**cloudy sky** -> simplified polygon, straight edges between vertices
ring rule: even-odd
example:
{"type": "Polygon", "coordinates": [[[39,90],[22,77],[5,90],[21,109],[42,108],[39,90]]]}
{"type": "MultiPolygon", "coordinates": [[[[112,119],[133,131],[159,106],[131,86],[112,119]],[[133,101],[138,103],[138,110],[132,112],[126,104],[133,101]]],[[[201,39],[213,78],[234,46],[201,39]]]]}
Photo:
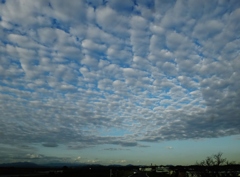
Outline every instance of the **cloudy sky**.
{"type": "Polygon", "coordinates": [[[240,0],[214,0],[208,1],[174,0],[114,0],[106,1],[102,0],[70,1],[63,0],[21,1],[1,0],[0,5],[0,163],[26,161],[38,163],[64,162],[112,164],[178,164],[187,165],[203,159],[207,156],[220,152],[230,161],[240,162],[240,22],[240,0]]]}

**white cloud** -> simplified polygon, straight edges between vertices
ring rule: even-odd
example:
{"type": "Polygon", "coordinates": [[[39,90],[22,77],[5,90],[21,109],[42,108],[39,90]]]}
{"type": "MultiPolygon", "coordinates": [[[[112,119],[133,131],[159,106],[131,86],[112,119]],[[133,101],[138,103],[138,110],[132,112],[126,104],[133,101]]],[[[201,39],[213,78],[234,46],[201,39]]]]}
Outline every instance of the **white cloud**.
{"type": "Polygon", "coordinates": [[[165,147],[169,150],[172,150],[174,148],[170,146],[165,147]]]}
{"type": "MultiPolygon", "coordinates": [[[[59,147],[63,144],[70,149],[82,149],[107,144],[113,144],[117,146],[139,146],[139,141],[155,141],[215,137],[239,134],[239,93],[240,83],[238,78],[240,69],[239,54],[240,42],[238,32],[240,28],[238,21],[240,14],[239,6],[232,2],[216,1],[209,3],[198,1],[157,2],[149,3],[129,1],[130,2],[111,1],[104,3],[100,1],[92,1],[87,4],[82,1],[67,2],[63,1],[45,1],[37,2],[27,1],[15,2],[10,0],[0,4],[0,55],[0,88],[1,94],[0,111],[2,115],[0,121],[1,139],[6,145],[38,143],[45,147],[59,147]],[[109,127],[120,129],[111,132],[109,127]],[[109,131],[109,136],[105,135],[104,131],[109,131]],[[211,121],[217,122],[214,126],[211,121]]],[[[36,159],[40,157],[36,151],[27,152],[18,150],[21,156],[36,159]]],[[[42,159],[63,160],[51,157],[43,156],[42,159]]]]}
{"type": "Polygon", "coordinates": [[[95,43],[90,40],[86,40],[88,39],[84,40],[83,39],[82,44],[83,48],[85,48],[89,50],[90,50],[91,53],[93,51],[98,52],[103,52],[104,51],[106,47],[104,45],[98,44],[95,43]]]}
{"type": "Polygon", "coordinates": [[[104,80],[100,80],[98,83],[98,88],[104,90],[111,90],[112,82],[112,80],[108,79],[102,79],[104,80]]]}
{"type": "Polygon", "coordinates": [[[86,55],[81,61],[81,64],[85,65],[91,69],[92,70],[96,69],[98,65],[98,60],[90,56],[86,55]]]}
{"type": "Polygon", "coordinates": [[[105,30],[116,35],[124,35],[124,36],[128,35],[128,18],[122,15],[117,13],[116,11],[111,8],[107,6],[103,7],[101,7],[97,8],[96,13],[96,19],[98,24],[105,30]]]}
{"type": "Polygon", "coordinates": [[[52,9],[51,13],[55,18],[63,21],[64,22],[69,22],[69,19],[71,19],[70,22],[75,23],[79,22],[77,21],[81,21],[85,20],[86,16],[86,4],[81,1],[75,1],[71,3],[66,3],[68,2],[64,1],[65,0],[55,1],[54,0],[49,2],[52,9]],[[73,17],[75,18],[72,18],[73,17]]]}
{"type": "Polygon", "coordinates": [[[193,36],[198,38],[205,39],[214,35],[217,35],[220,31],[221,33],[221,31],[223,27],[223,23],[217,20],[208,20],[210,21],[205,21],[201,23],[199,23],[195,26],[193,36]]]}
{"type": "Polygon", "coordinates": [[[177,50],[178,47],[180,47],[180,45],[185,43],[189,41],[186,40],[186,37],[182,36],[182,35],[175,32],[171,33],[168,35],[167,36],[166,42],[168,47],[172,50],[177,50]]]}

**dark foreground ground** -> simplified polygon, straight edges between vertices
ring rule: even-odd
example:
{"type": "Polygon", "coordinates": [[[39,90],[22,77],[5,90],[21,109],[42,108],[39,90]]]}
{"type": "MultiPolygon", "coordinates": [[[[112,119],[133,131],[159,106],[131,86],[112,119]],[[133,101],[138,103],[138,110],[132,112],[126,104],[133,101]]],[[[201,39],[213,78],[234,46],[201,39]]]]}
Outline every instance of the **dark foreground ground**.
{"type": "Polygon", "coordinates": [[[89,167],[72,167],[54,168],[26,168],[4,167],[0,167],[0,177],[163,177],[167,177],[170,175],[161,174],[154,172],[142,172],[138,171],[138,167],[108,167],[100,166],[98,167],[93,166],[89,167]]]}
{"type": "Polygon", "coordinates": [[[37,168],[26,168],[20,167],[22,168],[10,167],[0,167],[0,177],[236,177],[240,176],[240,164],[235,166],[212,167],[188,166],[189,167],[178,166],[169,168],[169,173],[157,173],[153,167],[152,171],[139,171],[139,167],[135,166],[124,166],[126,167],[120,166],[96,166],[74,167],[65,167],[67,166],[56,168],[45,167],[37,168]]]}

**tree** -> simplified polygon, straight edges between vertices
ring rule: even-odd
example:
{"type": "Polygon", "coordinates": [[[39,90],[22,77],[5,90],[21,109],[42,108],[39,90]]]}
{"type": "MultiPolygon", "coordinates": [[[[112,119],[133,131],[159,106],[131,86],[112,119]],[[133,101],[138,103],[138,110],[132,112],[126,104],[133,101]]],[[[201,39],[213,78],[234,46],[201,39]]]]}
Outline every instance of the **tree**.
{"type": "Polygon", "coordinates": [[[225,172],[227,175],[228,167],[226,167],[234,164],[236,163],[227,161],[227,159],[222,157],[223,153],[220,152],[211,156],[206,157],[206,159],[201,161],[202,162],[196,162],[196,164],[198,167],[198,172],[199,170],[198,176],[200,177],[207,176],[218,177],[220,176],[220,172],[225,172]]]}
{"type": "Polygon", "coordinates": [[[204,160],[200,162],[201,163],[196,162],[196,165],[205,166],[215,166],[226,165],[225,162],[227,162],[226,158],[223,158],[222,155],[223,153],[220,152],[214,155],[210,156],[209,156],[204,160]]]}

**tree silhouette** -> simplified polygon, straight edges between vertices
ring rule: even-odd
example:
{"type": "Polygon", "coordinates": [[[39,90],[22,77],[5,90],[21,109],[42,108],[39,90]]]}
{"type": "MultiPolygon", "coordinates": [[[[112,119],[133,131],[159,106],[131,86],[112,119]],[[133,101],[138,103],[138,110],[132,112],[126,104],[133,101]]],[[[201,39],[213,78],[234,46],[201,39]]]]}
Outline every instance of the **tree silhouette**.
{"type": "MultiPolygon", "coordinates": [[[[220,173],[225,171],[226,172],[229,170],[228,166],[234,165],[235,163],[236,162],[231,162],[227,161],[227,159],[222,157],[223,153],[220,152],[211,156],[206,157],[206,159],[201,161],[202,162],[196,162],[196,164],[199,168],[201,172],[197,175],[201,177],[208,176],[215,177],[219,177],[221,176],[220,173]]],[[[233,176],[236,174],[230,174],[233,176]]],[[[229,173],[228,175],[230,175],[229,173]]]]}
{"type": "Polygon", "coordinates": [[[199,163],[198,162],[195,164],[202,166],[215,166],[226,165],[228,161],[227,162],[226,158],[223,158],[222,155],[223,153],[220,152],[216,154],[211,156],[205,157],[207,158],[199,163]]]}

